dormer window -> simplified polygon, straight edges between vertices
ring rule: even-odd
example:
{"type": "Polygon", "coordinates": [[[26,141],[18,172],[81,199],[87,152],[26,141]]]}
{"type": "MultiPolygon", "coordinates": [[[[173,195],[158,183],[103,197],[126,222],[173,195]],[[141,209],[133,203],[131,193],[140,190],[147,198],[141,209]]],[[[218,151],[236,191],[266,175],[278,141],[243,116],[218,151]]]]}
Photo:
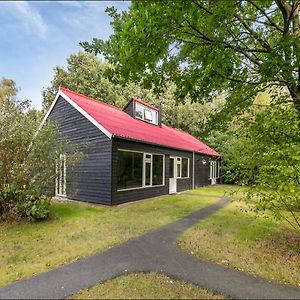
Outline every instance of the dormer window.
{"type": "Polygon", "coordinates": [[[135,117],[137,118],[153,124],[156,125],[158,125],[158,111],[150,108],[138,102],[135,102],[135,117]]]}

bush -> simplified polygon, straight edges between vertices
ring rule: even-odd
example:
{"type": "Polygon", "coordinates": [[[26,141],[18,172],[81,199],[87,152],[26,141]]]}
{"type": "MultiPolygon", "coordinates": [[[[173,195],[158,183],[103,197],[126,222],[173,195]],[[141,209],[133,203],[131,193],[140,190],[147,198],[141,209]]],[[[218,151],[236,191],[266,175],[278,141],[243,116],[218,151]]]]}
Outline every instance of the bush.
{"type": "Polygon", "coordinates": [[[30,191],[19,190],[14,186],[10,186],[0,190],[0,215],[2,219],[9,220],[13,220],[18,221],[25,217],[31,221],[37,221],[45,219],[48,217],[49,213],[50,202],[48,198],[42,195],[35,194],[30,191]]]}

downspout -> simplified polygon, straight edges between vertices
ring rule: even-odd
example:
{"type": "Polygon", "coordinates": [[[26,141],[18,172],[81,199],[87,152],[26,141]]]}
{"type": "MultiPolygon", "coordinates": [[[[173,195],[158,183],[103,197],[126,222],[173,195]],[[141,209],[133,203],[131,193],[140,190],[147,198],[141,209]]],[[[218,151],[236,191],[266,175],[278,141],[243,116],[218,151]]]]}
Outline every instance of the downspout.
{"type": "Polygon", "coordinates": [[[194,179],[195,174],[194,170],[195,166],[195,156],[193,151],[193,166],[192,181],[192,188],[194,189],[195,188],[194,179]]]}

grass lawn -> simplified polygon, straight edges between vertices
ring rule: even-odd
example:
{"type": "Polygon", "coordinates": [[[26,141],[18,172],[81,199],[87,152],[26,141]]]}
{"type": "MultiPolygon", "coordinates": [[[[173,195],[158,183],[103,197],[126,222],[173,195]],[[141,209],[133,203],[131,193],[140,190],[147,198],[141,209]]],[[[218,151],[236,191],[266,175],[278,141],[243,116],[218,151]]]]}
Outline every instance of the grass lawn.
{"type": "Polygon", "coordinates": [[[218,296],[196,286],[180,281],[171,279],[166,276],[154,273],[139,273],[135,274],[124,275],[97,285],[86,290],[83,290],[71,297],[73,299],[85,299],[89,298],[94,299],[225,299],[221,296],[218,296]]]}
{"type": "Polygon", "coordinates": [[[54,203],[51,209],[52,219],[40,223],[10,224],[0,223],[0,286],[27,277],[52,269],[58,266],[104,250],[156,228],[181,218],[193,211],[217,201],[218,199],[189,196],[184,197],[175,195],[168,195],[145,201],[114,207],[106,207],[83,203],[74,202],[66,203],[54,203]]]}
{"type": "MultiPolygon", "coordinates": [[[[267,213],[263,215],[258,215],[250,211],[248,206],[243,201],[234,201],[218,212],[202,222],[191,228],[178,238],[178,243],[183,250],[199,257],[213,261],[223,265],[258,275],[267,279],[289,284],[300,286],[300,237],[298,233],[282,221],[274,221],[267,213]]],[[[212,194],[218,194],[230,190],[230,186],[221,187],[205,188],[212,194]]],[[[192,192],[196,193],[200,191],[204,194],[204,189],[200,189],[192,192]]]]}

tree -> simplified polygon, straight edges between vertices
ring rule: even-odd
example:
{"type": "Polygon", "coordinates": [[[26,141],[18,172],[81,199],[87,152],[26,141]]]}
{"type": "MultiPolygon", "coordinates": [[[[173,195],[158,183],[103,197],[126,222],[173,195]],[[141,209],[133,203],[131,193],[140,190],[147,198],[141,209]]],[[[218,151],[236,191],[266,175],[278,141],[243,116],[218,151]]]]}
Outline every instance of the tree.
{"type": "Polygon", "coordinates": [[[58,91],[59,85],[107,103],[115,105],[121,108],[125,105],[130,98],[135,97],[142,99],[149,103],[157,106],[161,104],[163,113],[163,122],[171,126],[187,131],[196,136],[201,138],[201,131],[210,113],[219,106],[219,100],[217,99],[212,102],[207,104],[197,103],[193,103],[189,97],[185,97],[185,103],[176,103],[175,95],[176,87],[174,83],[170,82],[166,82],[160,97],[157,97],[152,89],[143,88],[140,84],[127,81],[124,87],[114,81],[114,74],[110,80],[106,77],[109,66],[113,71],[113,68],[107,63],[103,62],[92,54],[81,52],[75,54],[71,54],[67,61],[67,66],[66,70],[58,66],[54,68],[55,72],[51,85],[43,91],[44,100],[43,104],[45,108],[49,107],[58,91]]]}
{"type": "Polygon", "coordinates": [[[6,78],[2,78],[0,82],[0,107],[6,104],[6,103],[15,101],[18,90],[14,81],[6,78]]]}
{"type": "MultiPolygon", "coordinates": [[[[223,107],[224,115],[220,122],[249,106],[258,92],[267,90],[274,86],[277,90],[282,88],[287,90],[290,97],[286,97],[284,101],[291,101],[300,115],[300,57],[299,0],[231,0],[225,1],[205,0],[194,0],[190,1],[134,1],[128,11],[119,14],[113,7],[106,10],[112,18],[114,33],[107,42],[96,38],[91,42],[80,42],[86,51],[97,54],[101,53],[108,61],[114,65],[114,72],[120,75],[120,83],[128,80],[141,81],[147,87],[154,85],[156,92],[160,92],[165,81],[175,81],[177,88],[176,95],[178,99],[184,99],[188,94],[193,101],[210,98],[220,92],[228,92],[227,104],[223,107]]],[[[271,94],[274,100],[279,101],[275,92],[271,94]]]]}
{"type": "Polygon", "coordinates": [[[270,210],[276,218],[284,218],[295,228],[300,230],[300,221],[299,217],[300,203],[300,143],[299,130],[300,122],[295,109],[290,105],[282,105],[275,107],[271,105],[266,106],[252,107],[251,111],[239,117],[232,121],[227,132],[213,132],[209,140],[223,155],[223,180],[228,183],[251,186],[248,193],[247,197],[251,202],[255,204],[256,211],[270,210]]]}
{"type": "MultiPolygon", "coordinates": [[[[41,122],[42,114],[31,107],[28,101],[18,100],[14,80],[3,79],[0,85],[1,104],[0,107],[0,219],[11,219],[16,220],[26,217],[32,220],[36,220],[46,218],[49,212],[49,203],[44,195],[47,191],[53,195],[56,174],[55,169],[55,161],[59,153],[65,152],[69,147],[67,140],[62,136],[61,137],[53,124],[49,123],[44,125],[36,135],[37,131],[41,122]]],[[[79,156],[74,148],[70,156],[70,165],[74,163],[79,156]]]]}
{"type": "Polygon", "coordinates": [[[137,84],[127,82],[125,87],[115,83],[108,79],[106,75],[107,70],[112,67],[107,63],[102,61],[93,55],[84,52],[72,53],[67,60],[67,66],[66,70],[58,65],[54,69],[54,77],[49,87],[43,90],[43,104],[44,108],[48,108],[53,101],[60,86],[70,89],[74,91],[119,107],[123,107],[130,98],[134,96],[143,99],[150,99],[151,102],[157,97],[149,90],[143,88],[137,84]]]}

